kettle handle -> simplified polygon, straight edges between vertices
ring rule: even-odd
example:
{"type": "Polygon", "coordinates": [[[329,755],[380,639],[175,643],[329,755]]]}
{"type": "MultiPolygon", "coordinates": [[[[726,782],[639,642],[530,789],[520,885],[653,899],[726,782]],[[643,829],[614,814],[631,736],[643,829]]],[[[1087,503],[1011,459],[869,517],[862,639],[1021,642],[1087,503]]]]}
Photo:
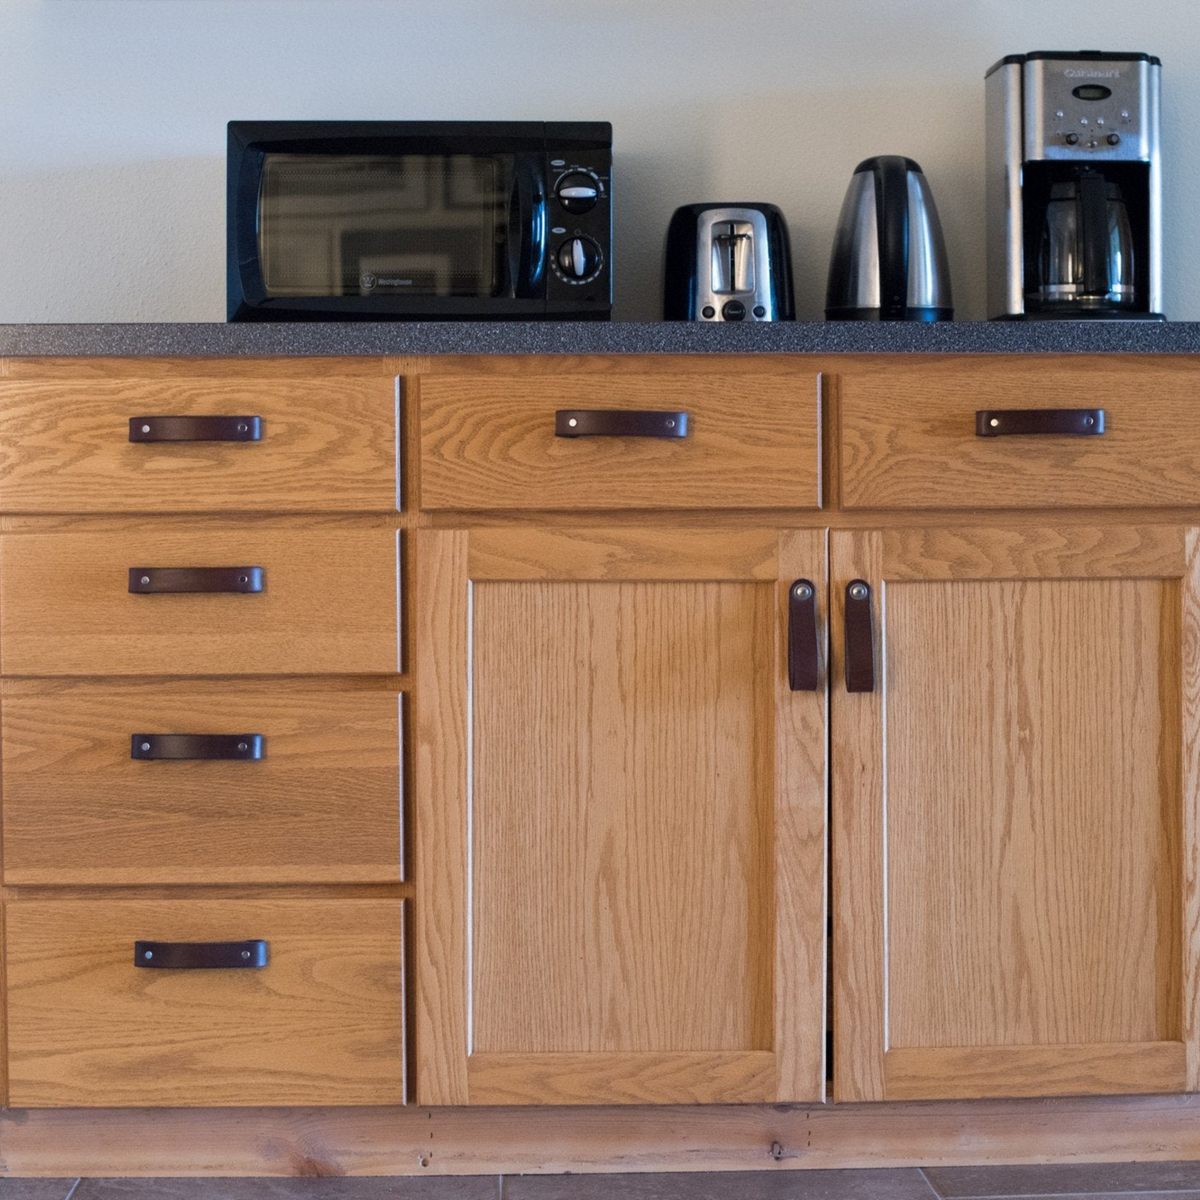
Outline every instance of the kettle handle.
{"type": "Polygon", "coordinates": [[[1085,170],[1079,177],[1080,225],[1083,254],[1084,294],[1091,296],[1106,296],[1111,289],[1108,232],[1107,186],[1104,177],[1085,170]]]}
{"type": "Polygon", "coordinates": [[[909,160],[900,156],[879,156],[874,165],[880,257],[880,296],[881,320],[901,320],[905,318],[908,304],[909,246],[909,210],[908,187],[909,160]]]}

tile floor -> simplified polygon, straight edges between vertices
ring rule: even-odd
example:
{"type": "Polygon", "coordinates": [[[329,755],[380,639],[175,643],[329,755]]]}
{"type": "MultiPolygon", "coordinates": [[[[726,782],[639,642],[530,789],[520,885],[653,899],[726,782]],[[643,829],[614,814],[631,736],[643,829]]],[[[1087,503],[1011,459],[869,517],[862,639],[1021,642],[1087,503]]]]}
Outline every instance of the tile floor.
{"type": "Polygon", "coordinates": [[[731,1173],[706,1173],[363,1179],[325,1178],[283,1179],[0,1179],[0,1200],[1014,1200],[1032,1197],[1066,1197],[1081,1200],[1200,1200],[1200,1162],[1145,1164],[1083,1164],[1038,1166],[731,1173]]]}

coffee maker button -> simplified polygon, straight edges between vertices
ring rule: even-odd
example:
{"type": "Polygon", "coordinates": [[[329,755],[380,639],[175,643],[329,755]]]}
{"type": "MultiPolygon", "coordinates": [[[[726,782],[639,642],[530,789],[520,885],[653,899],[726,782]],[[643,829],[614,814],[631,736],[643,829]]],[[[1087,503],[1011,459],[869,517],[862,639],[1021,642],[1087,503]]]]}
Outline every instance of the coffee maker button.
{"type": "Polygon", "coordinates": [[[1115,146],[1119,144],[1121,140],[1120,135],[1114,132],[1109,134],[1106,139],[1109,145],[1115,146]]]}
{"type": "Polygon", "coordinates": [[[761,319],[766,315],[766,310],[763,305],[754,306],[753,313],[755,317],[761,319]]]}
{"type": "Polygon", "coordinates": [[[1072,132],[1066,134],[1064,139],[1068,145],[1075,145],[1079,140],[1079,134],[1072,132]]]}
{"type": "Polygon", "coordinates": [[[704,318],[709,319],[713,318],[715,315],[715,309],[711,306],[704,306],[702,310],[702,314],[704,318]]]}
{"type": "Polygon", "coordinates": [[[746,312],[745,306],[741,301],[735,300],[731,300],[726,302],[722,309],[723,320],[736,322],[741,321],[745,318],[746,312]]]}

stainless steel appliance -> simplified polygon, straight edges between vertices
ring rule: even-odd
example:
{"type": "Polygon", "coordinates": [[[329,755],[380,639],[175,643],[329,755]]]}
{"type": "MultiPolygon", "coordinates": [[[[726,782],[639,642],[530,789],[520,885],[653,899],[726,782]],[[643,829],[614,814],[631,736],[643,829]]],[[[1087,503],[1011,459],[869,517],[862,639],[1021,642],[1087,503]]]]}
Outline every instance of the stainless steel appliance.
{"type": "Polygon", "coordinates": [[[882,156],[864,160],[855,170],[842,207],[830,264],[826,302],[827,320],[880,320],[938,321],[954,319],[948,262],[939,218],[927,180],[916,161],[900,156],[882,156]]]}
{"type": "Polygon", "coordinates": [[[663,315],[664,319],[725,322],[793,320],[795,316],[789,236],[783,214],[777,206],[761,203],[699,204],[677,208],[667,231],[663,315]]]}
{"type": "Polygon", "coordinates": [[[1157,58],[1141,53],[1037,51],[1004,58],[987,72],[985,87],[987,183],[988,313],[992,318],[1162,319],[1161,160],[1159,122],[1161,65],[1157,58]]]}
{"type": "Polygon", "coordinates": [[[227,287],[229,320],[608,319],[612,300],[611,201],[611,126],[606,123],[397,122],[283,122],[230,122],[228,129],[227,196],[227,287]]]}

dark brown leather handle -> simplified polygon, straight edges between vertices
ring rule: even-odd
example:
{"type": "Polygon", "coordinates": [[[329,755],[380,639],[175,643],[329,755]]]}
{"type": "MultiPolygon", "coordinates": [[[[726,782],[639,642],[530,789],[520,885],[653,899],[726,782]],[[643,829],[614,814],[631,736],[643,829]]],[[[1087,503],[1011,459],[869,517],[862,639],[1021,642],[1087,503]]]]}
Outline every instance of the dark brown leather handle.
{"type": "Polygon", "coordinates": [[[847,584],[845,602],[845,675],[847,692],[873,692],[875,687],[874,654],[871,602],[871,588],[865,581],[858,579],[847,584]]]}
{"type": "Polygon", "coordinates": [[[566,438],[593,436],[659,438],[676,439],[687,437],[688,413],[676,411],[620,410],[556,410],[555,436],[566,438]]]}
{"type": "Polygon", "coordinates": [[[261,969],[268,963],[268,943],[261,939],[226,942],[165,942],[136,940],[134,950],[134,963],[135,967],[177,970],[218,969],[261,969]]]}
{"type": "Polygon", "coordinates": [[[817,691],[819,683],[819,654],[815,587],[809,579],[798,579],[789,588],[788,663],[789,686],[792,691],[817,691]]]}
{"type": "Polygon", "coordinates": [[[134,594],[211,593],[255,594],[263,591],[263,568],[256,566],[228,567],[129,567],[129,592],[134,594]]]}
{"type": "Polygon", "coordinates": [[[1022,409],[978,410],[976,414],[976,435],[980,437],[995,437],[1011,435],[1052,435],[1097,436],[1105,433],[1105,409],[1080,409],[1054,408],[1050,409],[1022,409]]]}
{"type": "Polygon", "coordinates": [[[223,735],[201,734],[145,734],[133,733],[131,737],[131,759],[147,761],[179,761],[202,760],[239,761],[262,761],[266,744],[261,733],[223,735]]]}
{"type": "Polygon", "coordinates": [[[142,416],[129,418],[129,441],[138,443],[219,441],[226,442],[252,442],[262,440],[262,418],[254,415],[230,416],[173,416],[142,416]]]}

